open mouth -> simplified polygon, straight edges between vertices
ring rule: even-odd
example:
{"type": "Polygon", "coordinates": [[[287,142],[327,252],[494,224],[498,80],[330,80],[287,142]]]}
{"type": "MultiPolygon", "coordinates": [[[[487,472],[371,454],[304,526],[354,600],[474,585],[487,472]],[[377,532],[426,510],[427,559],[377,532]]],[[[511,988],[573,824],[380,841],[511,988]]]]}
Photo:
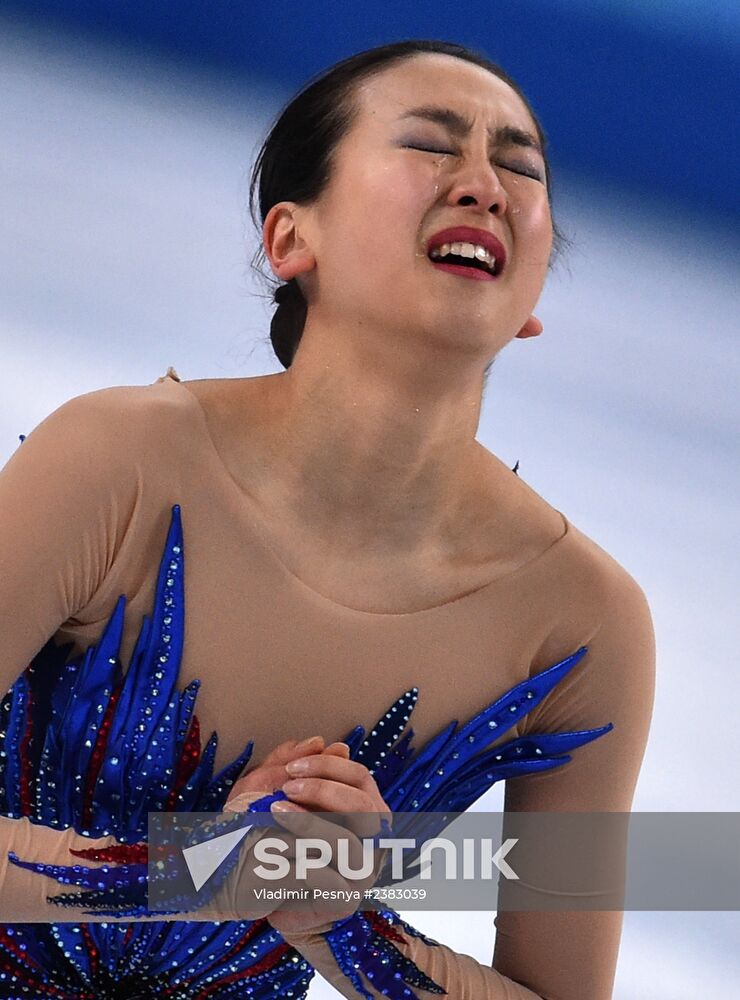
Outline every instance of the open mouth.
{"type": "Polygon", "coordinates": [[[494,256],[484,247],[470,243],[455,242],[446,243],[434,248],[428,253],[428,257],[432,263],[452,272],[461,274],[468,277],[486,278],[490,279],[495,277],[501,272],[501,266],[494,256]]]}

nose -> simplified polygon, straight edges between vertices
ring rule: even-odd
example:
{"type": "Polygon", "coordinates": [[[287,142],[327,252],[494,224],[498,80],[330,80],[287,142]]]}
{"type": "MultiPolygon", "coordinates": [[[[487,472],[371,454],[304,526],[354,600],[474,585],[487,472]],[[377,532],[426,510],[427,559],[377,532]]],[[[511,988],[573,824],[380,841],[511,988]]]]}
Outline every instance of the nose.
{"type": "Polygon", "coordinates": [[[464,161],[456,175],[448,194],[448,204],[456,206],[477,206],[483,211],[499,216],[506,212],[507,204],[506,192],[501,182],[496,169],[491,163],[487,156],[477,156],[473,159],[464,161]]]}

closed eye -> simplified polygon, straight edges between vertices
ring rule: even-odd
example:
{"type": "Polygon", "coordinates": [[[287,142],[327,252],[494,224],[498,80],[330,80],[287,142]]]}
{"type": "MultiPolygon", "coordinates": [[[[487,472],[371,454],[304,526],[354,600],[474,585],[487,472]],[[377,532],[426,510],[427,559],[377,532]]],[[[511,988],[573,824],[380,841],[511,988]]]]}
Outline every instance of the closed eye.
{"type": "Polygon", "coordinates": [[[501,168],[519,175],[524,176],[543,182],[543,179],[539,173],[533,168],[529,168],[518,165],[497,164],[501,168]]]}
{"type": "MultiPolygon", "coordinates": [[[[499,163],[498,166],[510,172],[536,180],[542,183],[543,179],[539,172],[535,169],[526,167],[519,165],[511,165],[499,163]]],[[[455,151],[428,146],[424,146],[416,144],[408,144],[403,147],[436,155],[456,155],[455,151]]]]}
{"type": "Polygon", "coordinates": [[[426,152],[438,155],[455,155],[454,151],[418,145],[407,144],[404,148],[413,149],[419,151],[426,152]]]}

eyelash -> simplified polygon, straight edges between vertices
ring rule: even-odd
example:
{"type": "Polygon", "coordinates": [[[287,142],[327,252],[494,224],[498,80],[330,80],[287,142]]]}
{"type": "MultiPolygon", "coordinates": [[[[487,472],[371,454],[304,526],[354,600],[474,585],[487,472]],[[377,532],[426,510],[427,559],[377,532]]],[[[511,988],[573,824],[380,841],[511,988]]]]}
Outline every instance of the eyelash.
{"type": "MultiPolygon", "coordinates": [[[[525,176],[538,181],[543,182],[541,175],[535,171],[516,169],[514,167],[503,164],[499,164],[502,168],[517,174],[521,176],[525,176]]],[[[419,151],[431,153],[438,155],[456,155],[453,151],[408,144],[405,148],[413,149],[419,151]]]]}

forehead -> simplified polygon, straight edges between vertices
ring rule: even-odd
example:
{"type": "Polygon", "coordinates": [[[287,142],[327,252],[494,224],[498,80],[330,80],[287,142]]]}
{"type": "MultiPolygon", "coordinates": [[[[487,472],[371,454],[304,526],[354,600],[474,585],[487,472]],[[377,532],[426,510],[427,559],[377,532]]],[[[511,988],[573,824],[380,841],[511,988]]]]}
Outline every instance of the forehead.
{"type": "Polygon", "coordinates": [[[485,68],[455,57],[434,53],[419,53],[383,70],[359,85],[356,92],[357,110],[356,127],[370,127],[391,124],[411,108],[431,103],[450,107],[483,124],[510,124],[533,130],[534,122],[519,95],[504,81],[485,68]]]}

